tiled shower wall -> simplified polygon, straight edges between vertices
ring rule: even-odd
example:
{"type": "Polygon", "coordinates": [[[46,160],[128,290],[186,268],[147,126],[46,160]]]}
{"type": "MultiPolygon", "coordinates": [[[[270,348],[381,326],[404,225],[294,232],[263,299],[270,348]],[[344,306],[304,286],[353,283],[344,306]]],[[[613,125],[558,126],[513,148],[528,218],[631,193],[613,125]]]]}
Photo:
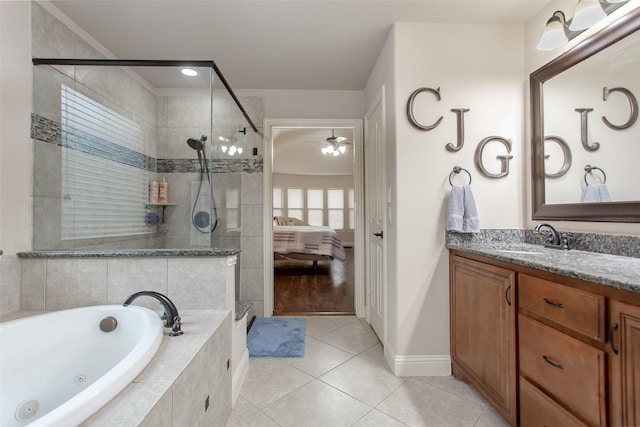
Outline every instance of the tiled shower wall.
{"type": "MultiPolygon", "coordinates": [[[[34,150],[34,190],[32,195],[34,208],[33,235],[34,249],[169,248],[209,246],[208,235],[199,233],[190,226],[194,184],[200,179],[196,154],[186,143],[187,139],[207,135],[214,159],[211,165],[215,200],[220,222],[212,234],[212,246],[218,248],[238,248],[242,250],[237,266],[236,298],[254,302],[251,314],[262,315],[263,295],[262,164],[262,135],[252,131],[229,96],[215,93],[213,105],[213,135],[209,135],[210,100],[208,96],[156,96],[118,67],[34,67],[35,77],[33,122],[34,150]],[[110,108],[144,125],[145,149],[143,155],[151,158],[157,167],[157,178],[165,177],[170,184],[170,202],[177,205],[167,207],[164,212],[169,231],[166,235],[153,233],[140,239],[101,239],[78,248],[74,242],[60,240],[60,229],[62,196],[60,190],[60,87],[62,83],[103,101],[110,108]],[[229,157],[222,153],[218,136],[230,138],[244,150],[242,156],[229,157]],[[246,129],[246,133],[237,132],[246,129]]],[[[32,3],[33,57],[50,57],[87,59],[104,58],[101,54],[36,3],[32,3]]],[[[239,97],[253,122],[260,126],[265,115],[262,97],[239,97]]],[[[2,265],[3,274],[19,269],[19,260],[12,264],[7,260],[2,265]]]]}

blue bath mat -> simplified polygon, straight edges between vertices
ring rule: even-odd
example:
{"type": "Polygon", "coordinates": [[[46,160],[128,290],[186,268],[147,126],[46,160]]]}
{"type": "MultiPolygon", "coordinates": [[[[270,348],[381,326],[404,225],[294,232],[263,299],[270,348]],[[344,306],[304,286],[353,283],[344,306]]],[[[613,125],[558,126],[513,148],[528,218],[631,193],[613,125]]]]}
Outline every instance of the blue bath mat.
{"type": "Polygon", "coordinates": [[[263,358],[304,358],[306,321],[300,318],[286,318],[272,317],[270,318],[256,318],[251,327],[247,336],[247,345],[250,357],[263,358]]]}

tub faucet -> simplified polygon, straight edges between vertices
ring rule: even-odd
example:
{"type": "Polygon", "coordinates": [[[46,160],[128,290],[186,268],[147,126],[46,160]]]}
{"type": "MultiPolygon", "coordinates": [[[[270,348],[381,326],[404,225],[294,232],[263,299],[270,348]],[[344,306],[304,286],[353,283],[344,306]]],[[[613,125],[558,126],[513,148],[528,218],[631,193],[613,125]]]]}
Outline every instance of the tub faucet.
{"type": "Polygon", "coordinates": [[[544,246],[550,248],[568,250],[570,249],[569,242],[573,235],[566,233],[558,233],[552,225],[545,223],[539,223],[534,229],[535,232],[542,234],[541,229],[546,228],[549,233],[548,237],[545,241],[544,246]]]}
{"type": "Polygon", "coordinates": [[[152,291],[142,291],[129,295],[122,303],[123,307],[129,305],[140,296],[148,296],[154,298],[160,302],[164,309],[164,313],[163,317],[166,321],[165,327],[170,327],[172,329],[168,336],[178,336],[183,334],[181,327],[181,319],[174,303],[166,296],[158,292],[152,291]]]}

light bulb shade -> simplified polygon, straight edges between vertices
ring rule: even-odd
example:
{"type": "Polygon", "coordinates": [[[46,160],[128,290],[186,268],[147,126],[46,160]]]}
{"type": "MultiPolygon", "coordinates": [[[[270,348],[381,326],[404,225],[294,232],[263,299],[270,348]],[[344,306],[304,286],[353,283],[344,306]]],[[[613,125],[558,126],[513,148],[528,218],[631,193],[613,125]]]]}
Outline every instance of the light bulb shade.
{"type": "Polygon", "coordinates": [[[225,145],[221,146],[221,149],[223,153],[226,153],[228,149],[229,148],[225,145]]]}
{"type": "Polygon", "coordinates": [[[237,152],[239,153],[237,154],[242,154],[243,150],[243,149],[242,147],[238,147],[237,152]]]}
{"type": "Polygon", "coordinates": [[[548,20],[537,46],[537,50],[547,51],[556,49],[566,44],[568,40],[565,29],[565,23],[564,14],[560,11],[556,11],[552,17],[548,20]]]}
{"type": "Polygon", "coordinates": [[[337,150],[336,150],[332,152],[333,156],[339,156],[340,154],[341,153],[337,150]]]}
{"type": "Polygon", "coordinates": [[[346,149],[346,147],[341,145],[341,146],[338,147],[339,152],[341,153],[345,153],[346,149]]]}
{"type": "Polygon", "coordinates": [[[577,31],[584,30],[590,27],[606,17],[606,14],[602,8],[599,0],[579,0],[574,12],[569,28],[572,31],[577,31]]]}

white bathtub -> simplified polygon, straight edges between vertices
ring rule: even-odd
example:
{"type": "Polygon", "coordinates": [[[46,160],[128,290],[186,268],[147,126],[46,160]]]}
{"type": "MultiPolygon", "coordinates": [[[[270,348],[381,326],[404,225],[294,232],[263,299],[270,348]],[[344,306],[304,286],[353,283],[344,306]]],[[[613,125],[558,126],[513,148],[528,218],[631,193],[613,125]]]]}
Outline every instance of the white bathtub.
{"type": "Polygon", "coordinates": [[[53,312],[0,323],[0,426],[70,426],[77,425],[94,413],[126,387],[144,368],[157,352],[163,337],[163,325],[158,315],[149,309],[137,306],[103,305],[53,312]],[[99,327],[101,320],[109,316],[117,318],[117,326],[112,332],[103,332],[99,327]]]}

